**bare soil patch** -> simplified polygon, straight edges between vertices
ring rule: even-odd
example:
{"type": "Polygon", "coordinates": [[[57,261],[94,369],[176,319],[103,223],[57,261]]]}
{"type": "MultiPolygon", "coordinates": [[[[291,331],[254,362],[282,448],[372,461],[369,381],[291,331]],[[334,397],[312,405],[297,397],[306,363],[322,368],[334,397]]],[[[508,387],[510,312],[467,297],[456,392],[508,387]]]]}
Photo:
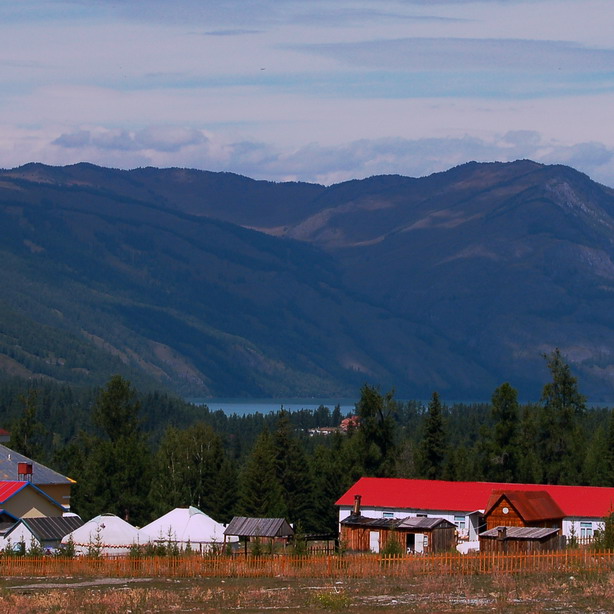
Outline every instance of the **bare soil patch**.
{"type": "Polygon", "coordinates": [[[68,578],[64,581],[44,578],[13,578],[0,582],[0,613],[11,614],[84,613],[88,614],[119,613],[234,612],[244,613],[301,611],[306,612],[348,611],[354,614],[365,614],[375,612],[427,612],[433,614],[470,614],[493,613],[533,614],[540,613],[573,614],[586,613],[605,614],[614,612],[614,573],[605,574],[522,576],[503,575],[462,577],[441,577],[359,579],[336,581],[274,578],[262,579],[238,578],[154,578],[123,579],[113,578],[68,578]]]}

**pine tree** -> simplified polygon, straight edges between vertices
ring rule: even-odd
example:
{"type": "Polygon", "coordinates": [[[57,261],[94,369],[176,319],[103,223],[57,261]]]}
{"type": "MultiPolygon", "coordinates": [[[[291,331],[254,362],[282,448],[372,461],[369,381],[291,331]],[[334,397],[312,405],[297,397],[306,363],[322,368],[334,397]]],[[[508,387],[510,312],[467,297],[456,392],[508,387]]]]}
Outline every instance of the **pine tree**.
{"type": "Polygon", "coordinates": [[[539,450],[544,470],[544,478],[547,483],[556,484],[574,484],[580,481],[584,445],[582,432],[579,427],[578,420],[586,411],[586,399],[578,391],[576,378],[572,376],[570,368],[561,355],[558,348],[549,355],[544,356],[553,379],[544,386],[541,398],[542,406],[540,429],[539,450]]]}
{"type": "Polygon", "coordinates": [[[30,390],[27,395],[20,395],[20,400],[23,405],[23,411],[21,416],[12,423],[9,443],[9,447],[13,450],[29,458],[36,460],[42,460],[43,448],[41,441],[45,430],[42,424],[37,420],[38,402],[38,393],[34,390],[30,390]]]}
{"type": "Polygon", "coordinates": [[[444,466],[447,450],[447,438],[444,425],[443,411],[438,393],[434,392],[430,401],[424,423],[424,432],[417,451],[416,462],[416,466],[418,474],[421,478],[428,479],[442,479],[444,471],[444,466]]]}
{"type": "Polygon", "coordinates": [[[247,458],[239,478],[239,510],[243,515],[258,517],[285,517],[287,510],[283,497],[283,492],[278,480],[277,474],[275,449],[270,432],[265,428],[258,437],[247,458]]]}
{"type": "Polygon", "coordinates": [[[293,523],[301,521],[303,527],[310,531],[314,523],[313,494],[313,483],[307,458],[301,446],[292,432],[292,427],[287,410],[282,410],[279,414],[273,438],[277,479],[282,490],[287,512],[287,519],[293,523]]]}
{"type": "Polygon", "coordinates": [[[361,389],[361,397],[357,405],[357,410],[360,421],[357,444],[362,452],[361,462],[365,476],[388,477],[394,475],[395,461],[395,427],[394,416],[397,408],[393,398],[393,390],[382,396],[377,388],[365,384],[361,389]]]}
{"type": "Polygon", "coordinates": [[[519,406],[517,398],[517,391],[507,382],[497,388],[493,394],[491,409],[494,426],[491,436],[491,452],[487,469],[487,475],[488,479],[500,482],[513,482],[517,475],[518,468],[519,420],[519,406]]]}
{"type": "Polygon", "coordinates": [[[150,489],[151,469],[151,454],[140,426],[139,414],[140,406],[136,394],[130,383],[119,376],[114,376],[99,394],[94,405],[92,418],[103,434],[96,436],[81,435],[84,464],[81,475],[76,477],[82,486],[77,491],[78,512],[86,516],[107,512],[113,513],[133,523],[139,524],[148,519],[148,493],[150,489]]]}

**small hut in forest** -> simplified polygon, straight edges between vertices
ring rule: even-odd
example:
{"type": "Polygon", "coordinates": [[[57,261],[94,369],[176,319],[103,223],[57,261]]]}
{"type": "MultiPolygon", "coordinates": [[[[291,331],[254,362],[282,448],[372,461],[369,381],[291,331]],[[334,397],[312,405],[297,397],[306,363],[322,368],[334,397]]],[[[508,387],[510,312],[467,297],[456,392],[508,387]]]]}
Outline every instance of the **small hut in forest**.
{"type": "Polygon", "coordinates": [[[409,553],[430,553],[441,552],[453,549],[456,545],[456,525],[443,518],[412,517],[398,518],[370,518],[357,514],[352,514],[341,521],[340,541],[350,550],[379,552],[384,549],[397,550],[409,553]]]}
{"type": "Polygon", "coordinates": [[[487,530],[479,535],[480,552],[521,553],[536,552],[562,549],[565,545],[565,537],[559,535],[561,529],[555,528],[525,527],[512,526],[500,526],[487,530]]]}
{"type": "Polygon", "coordinates": [[[247,542],[252,541],[261,544],[265,542],[272,548],[275,543],[279,543],[285,546],[294,535],[294,530],[284,518],[265,518],[243,517],[235,516],[228,525],[224,531],[224,538],[225,542],[230,536],[235,536],[245,543],[245,551],[247,554],[247,542]]]}

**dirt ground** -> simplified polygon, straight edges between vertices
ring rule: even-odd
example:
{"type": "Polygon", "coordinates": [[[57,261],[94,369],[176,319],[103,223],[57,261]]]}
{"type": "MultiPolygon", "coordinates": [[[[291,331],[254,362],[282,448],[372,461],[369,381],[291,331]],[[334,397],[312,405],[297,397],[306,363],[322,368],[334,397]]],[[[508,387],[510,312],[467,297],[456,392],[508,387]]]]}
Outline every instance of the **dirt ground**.
{"type": "Polygon", "coordinates": [[[471,614],[492,613],[532,614],[539,613],[572,614],[587,613],[614,614],[614,574],[588,574],[575,576],[561,575],[442,577],[388,578],[335,581],[275,578],[271,579],[202,578],[198,579],[161,579],[71,578],[61,579],[13,578],[0,580],[0,613],[5,614],[53,613],[120,614],[199,612],[240,612],[244,613],[300,611],[305,612],[349,611],[354,614],[408,612],[471,614]]]}

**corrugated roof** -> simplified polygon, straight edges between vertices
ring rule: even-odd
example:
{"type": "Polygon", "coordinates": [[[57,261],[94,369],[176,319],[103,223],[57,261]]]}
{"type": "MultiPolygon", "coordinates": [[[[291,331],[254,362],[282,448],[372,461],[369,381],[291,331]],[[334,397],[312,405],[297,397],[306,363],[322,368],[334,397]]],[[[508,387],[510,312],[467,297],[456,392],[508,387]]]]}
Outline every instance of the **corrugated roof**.
{"type": "Polygon", "coordinates": [[[443,524],[448,525],[451,527],[455,527],[455,525],[449,521],[443,518],[438,518],[434,517],[430,518],[420,517],[406,517],[399,523],[398,528],[425,529],[433,529],[443,524]]]}
{"type": "Polygon", "coordinates": [[[534,539],[542,539],[558,533],[560,529],[554,528],[519,527],[496,527],[480,534],[479,537],[492,538],[498,538],[500,529],[506,529],[505,539],[527,540],[534,539]]]}
{"type": "Polygon", "coordinates": [[[564,518],[565,514],[553,499],[551,495],[547,492],[542,490],[538,491],[494,491],[491,495],[485,513],[487,516],[504,498],[526,522],[534,522],[546,520],[559,520],[564,518]]]}
{"type": "Polygon", "coordinates": [[[73,516],[45,517],[27,518],[21,520],[40,541],[59,541],[66,535],[85,524],[79,516],[75,515],[73,516]]]}
{"type": "Polygon", "coordinates": [[[431,530],[443,523],[453,527],[456,525],[442,518],[411,517],[399,518],[373,518],[352,514],[341,521],[341,525],[352,526],[360,526],[376,528],[402,529],[419,530],[431,530]]]}
{"type": "Polygon", "coordinates": [[[348,526],[360,526],[378,528],[394,528],[398,525],[399,519],[387,518],[372,518],[359,515],[351,515],[342,520],[340,524],[348,526]]]}
{"type": "Polygon", "coordinates": [[[242,537],[287,537],[291,536],[295,533],[292,528],[284,518],[263,518],[241,517],[235,516],[228,525],[224,532],[225,535],[230,536],[230,535],[242,537]]]}
{"type": "Polygon", "coordinates": [[[59,484],[74,483],[74,480],[71,479],[5,446],[0,444],[0,480],[18,480],[18,463],[31,463],[33,468],[32,477],[32,483],[37,484],[59,484]]]}
{"type": "Polygon", "coordinates": [[[435,512],[446,511],[469,512],[486,509],[492,490],[505,490],[544,491],[549,493],[566,517],[582,517],[601,518],[609,514],[614,507],[614,487],[565,486],[484,482],[457,482],[430,480],[420,480],[397,478],[361,478],[337,501],[337,505],[352,507],[354,503],[354,495],[361,495],[361,506],[372,507],[431,511],[435,512]]]}

